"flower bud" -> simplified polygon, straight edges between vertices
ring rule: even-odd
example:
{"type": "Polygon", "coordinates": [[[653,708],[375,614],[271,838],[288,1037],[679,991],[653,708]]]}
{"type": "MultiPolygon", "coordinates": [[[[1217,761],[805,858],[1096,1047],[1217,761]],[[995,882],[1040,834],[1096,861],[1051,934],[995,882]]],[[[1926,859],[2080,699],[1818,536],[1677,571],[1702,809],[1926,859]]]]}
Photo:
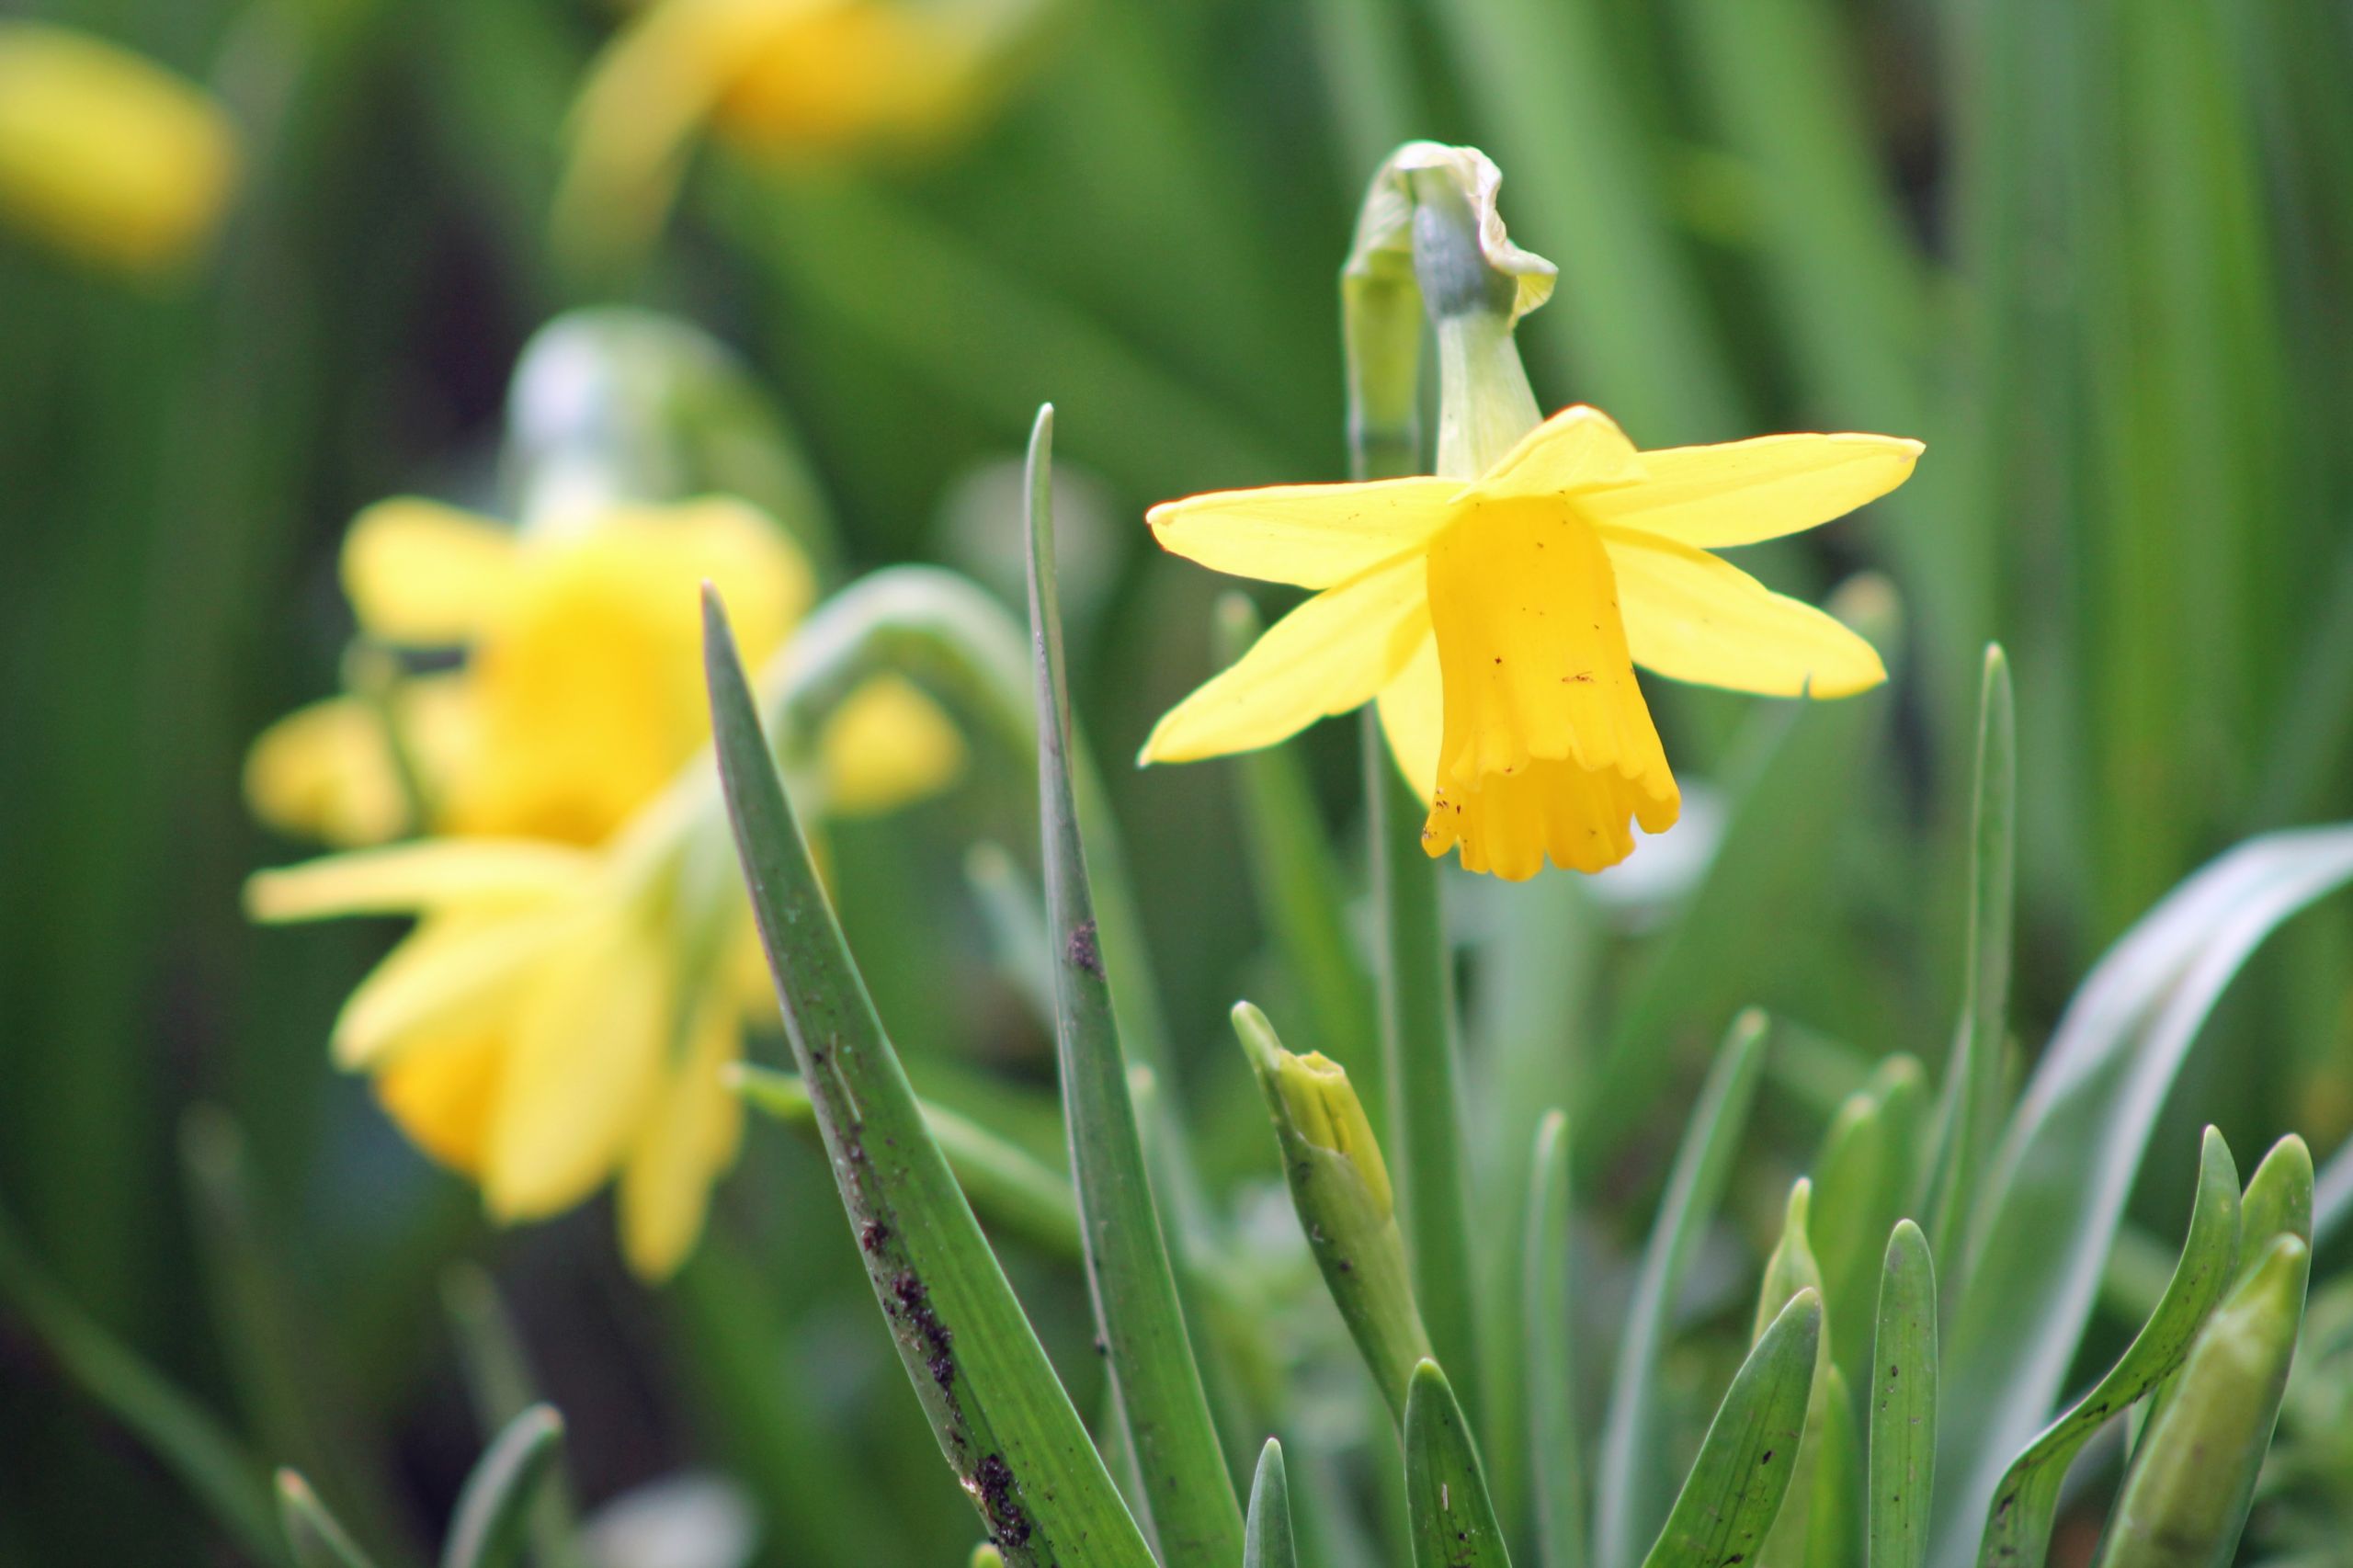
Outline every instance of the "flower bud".
{"type": "Polygon", "coordinates": [[[1384,1398],[1401,1422],[1414,1368],[1432,1352],[1413,1293],[1391,1178],[1364,1108],[1344,1069],[1318,1053],[1299,1056],[1283,1049],[1262,1012],[1244,1002],[1233,1009],[1234,1025],[1267,1100],[1297,1212],[1329,1290],[1384,1398]]]}

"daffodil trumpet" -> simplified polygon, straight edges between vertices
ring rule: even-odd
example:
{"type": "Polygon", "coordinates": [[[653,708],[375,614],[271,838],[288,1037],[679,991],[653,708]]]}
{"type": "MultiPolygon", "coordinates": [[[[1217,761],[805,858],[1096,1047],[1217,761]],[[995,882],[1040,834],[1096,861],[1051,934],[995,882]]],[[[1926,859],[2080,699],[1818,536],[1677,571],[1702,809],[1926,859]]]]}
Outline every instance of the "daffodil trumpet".
{"type": "Polygon", "coordinates": [[[1421,843],[1433,858],[1456,849],[1465,869],[1522,881],[1551,863],[1591,873],[1623,860],[1642,831],[1664,833],[1678,817],[1680,794],[1634,672],[1776,697],[1843,698],[1885,680],[1877,651],[1827,614],[1770,590],[1713,552],[1813,528],[1893,490],[1912,472],[1921,443],[1892,436],[1797,434],[1643,451],[1597,409],[1575,405],[1540,421],[1511,335],[1514,322],[1550,292],[1551,267],[1510,246],[1495,216],[1493,164],[1461,148],[1421,153],[1367,205],[1375,259],[1406,247],[1438,343],[1441,388],[1438,474],[1213,493],[1155,506],[1146,518],[1160,546],[1220,572],[1315,590],[1242,657],[1162,718],[1142,747],[1142,763],[1191,760],[1276,744],[1317,719],[1374,702],[1393,757],[1427,807],[1421,843]]]}

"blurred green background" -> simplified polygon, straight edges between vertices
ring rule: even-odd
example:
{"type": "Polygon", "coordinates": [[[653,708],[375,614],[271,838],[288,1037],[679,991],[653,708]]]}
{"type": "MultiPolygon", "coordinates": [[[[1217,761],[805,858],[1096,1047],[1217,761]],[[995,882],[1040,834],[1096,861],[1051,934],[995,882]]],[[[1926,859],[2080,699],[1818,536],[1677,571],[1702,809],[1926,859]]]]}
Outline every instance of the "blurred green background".
{"type": "MultiPolygon", "coordinates": [[[[383,1539],[433,1540],[477,1442],[441,1297],[449,1264],[493,1268],[544,1387],[572,1418],[575,1488],[592,1503],[686,1468],[734,1475],[766,1519],[765,1562],[951,1562],[974,1533],[876,1324],[819,1160],[774,1127],[756,1127],[712,1242],[676,1286],[649,1293],[620,1272],[602,1214],[500,1234],[325,1060],[333,1011],[397,927],[253,928],[238,909],[243,877],[302,852],[252,827],[238,790],[244,748],[267,721],[333,688],[350,622],[334,575],[341,528],[369,501],[413,491],[498,509],[507,379],[529,335],[564,308],[618,300],[677,313],[735,347],[796,433],[853,571],[914,559],[961,566],[1017,601],[1009,460],[1038,402],[1058,404],[1065,542],[1076,697],[1112,782],[1188,1102],[1219,1181],[1270,1181],[1263,1119],[1223,1021],[1237,994],[1280,1008],[1227,762],[1134,773],[1122,766],[1155,716],[1211,670],[1216,578],[1151,549],[1142,509],[1197,489],[1340,476],[1345,465],[1335,279],[1365,178],[1406,137],[1475,142],[1501,164],[1512,238],[1560,265],[1560,290],[1521,334],[1542,402],[1597,403],[1647,447],[1801,428],[1880,429],[1928,442],[1916,480],[1859,518],[1751,561],[1776,588],[1817,598],[1859,570],[1893,586],[1889,689],[1810,710],[1652,686],[1671,755],[1712,806],[1613,882],[1451,883],[1472,1052],[1512,1030],[1557,1035],[1569,1096],[1609,1062],[1640,1082],[1594,1218],[1604,1250],[1636,1233],[1700,1048],[1751,1000],[1802,1026],[1733,1222],[1768,1240],[1781,1179],[1871,1058],[1900,1048],[1939,1061],[1961,989],[1961,849],[1982,643],[2006,643],[2021,694],[2019,1042],[2029,1058],[2083,971],[2129,922],[2204,858],[2256,829],[2345,815],[2353,712],[2353,12],[2322,0],[1224,0],[1054,6],[993,113],[921,154],[773,160],[705,147],[659,245],[624,277],[565,267],[548,238],[568,106],[619,14],[586,0],[97,0],[35,6],[208,83],[240,128],[244,181],[210,260],[160,283],[90,273],[0,228],[0,1194],[29,1248],[92,1316],[238,1423],[261,1451],[338,1482],[383,1539]]],[[[941,1097],[983,1110],[1058,1161],[1049,1040],[995,960],[964,855],[983,840],[1029,857],[1035,815],[1017,779],[983,778],[951,798],[838,835],[843,911],[887,1022],[941,1097]]],[[[239,1561],[192,1506],[0,1316],[0,1562],[239,1561]]],[[[2325,1153],[2353,1121],[2347,910],[2326,906],[2258,960],[2176,1097],[2249,1147],[2293,1127],[2325,1153]]],[[[1074,1271],[1013,1249],[1016,1277],[1089,1402],[1085,1290],[1074,1271]]],[[[1302,741],[1341,865],[1361,861],[1354,725],[1326,724],[1302,741]]]]}

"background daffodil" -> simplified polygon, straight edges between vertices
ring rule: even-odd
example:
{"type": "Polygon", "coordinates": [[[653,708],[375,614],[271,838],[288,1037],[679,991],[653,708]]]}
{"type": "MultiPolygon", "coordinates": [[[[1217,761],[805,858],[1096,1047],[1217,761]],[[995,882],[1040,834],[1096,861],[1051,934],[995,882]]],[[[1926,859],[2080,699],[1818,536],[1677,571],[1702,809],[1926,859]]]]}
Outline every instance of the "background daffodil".
{"type": "Polygon", "coordinates": [[[1838,697],[1879,684],[1885,670],[1870,645],[1820,610],[1772,592],[1711,551],[1800,531],[1836,517],[1903,483],[1922,448],[1915,440],[1869,435],[1790,435],[1642,453],[1605,415],[1580,405],[1547,419],[1472,482],[1430,477],[1216,493],[1160,505],[1147,519],[1164,548],[1223,572],[1322,590],[1274,626],[1245,656],[1164,716],[1145,743],[1142,762],[1189,760],[1274,744],[1316,719],[1374,701],[1399,766],[1430,806],[1422,843],[1434,858],[1459,845],[1465,868],[1520,881],[1552,863],[1592,872],[1621,860],[1634,846],[1630,821],[1658,833],[1676,821],[1680,799],[1632,666],[1680,680],[1768,695],[1838,697]]]}

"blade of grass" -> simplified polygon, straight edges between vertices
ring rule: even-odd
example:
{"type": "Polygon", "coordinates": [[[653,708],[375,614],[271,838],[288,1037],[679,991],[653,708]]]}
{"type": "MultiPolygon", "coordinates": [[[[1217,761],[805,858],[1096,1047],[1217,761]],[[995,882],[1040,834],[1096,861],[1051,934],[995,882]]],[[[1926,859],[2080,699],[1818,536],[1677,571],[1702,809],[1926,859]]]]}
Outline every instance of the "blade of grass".
{"type": "Polygon", "coordinates": [[[1557,1109],[1545,1113],[1537,1131],[1524,1239],[1524,1359],[1520,1369],[1527,1386],[1529,1445],[1539,1560],[1544,1568],[1585,1568],[1586,1551],[1583,1444],[1577,1415],[1573,1314],[1575,1293],[1570,1253],[1571,1185],[1567,1117],[1557,1109]]]}
{"type": "Polygon", "coordinates": [[[1154,1561],[966,1204],[867,997],[780,784],[723,611],[706,591],[706,657],[721,776],[764,948],[778,982],[787,1036],[815,1102],[830,1160],[876,1296],[942,1450],[1009,1562],[1018,1565],[1087,1564],[1089,1568],[1153,1568],[1154,1561]]]}
{"type": "Polygon", "coordinates": [[[298,1471],[281,1469],[275,1476],[278,1515],[288,1550],[297,1568],[376,1568],[298,1471]]]}
{"type": "Polygon", "coordinates": [[[1291,1523],[1288,1484],[1281,1444],[1270,1437],[1263,1448],[1252,1485],[1246,1519],[1243,1568],[1298,1568],[1291,1523]]]}
{"type": "Polygon", "coordinates": [[[1469,1428],[1443,1372],[1435,1361],[1424,1360],[1412,1375],[1404,1426],[1406,1503],[1415,1568],[1508,1568],[1510,1558],[1489,1496],[1483,1471],[1469,1428]]]}
{"type": "Polygon", "coordinates": [[[1752,1558],[1778,1517],[1791,1479],[1817,1361],[1822,1312],[1818,1291],[1802,1290],[1781,1310],[1746,1358],[1715,1415],[1698,1456],[1655,1543],[1643,1560],[1643,1568],[1715,1568],[1752,1558]]]}
{"type": "MultiPolygon", "coordinates": [[[[458,1348],[460,1367],[478,1428],[487,1433],[497,1434],[539,1402],[539,1392],[517,1330],[491,1275],[474,1265],[460,1264],[444,1273],[441,1295],[458,1348]]],[[[577,1510],[562,1468],[556,1467],[537,1492],[530,1526],[539,1568],[585,1568],[585,1562],[577,1537],[577,1510]]]]}
{"type": "Polygon", "coordinates": [[[1969,904],[1962,1009],[1945,1077],[1923,1211],[1931,1219],[1926,1229],[1938,1250],[1944,1288],[1957,1295],[1965,1287],[1963,1215],[2000,1131],[2003,1049],[2013,940],[2016,814],[2016,738],[2014,699],[2006,657],[1999,644],[1990,644],[1984,655],[1973,801],[1969,904]]]}
{"type": "Polygon", "coordinates": [[[2209,1127],[2202,1142],[2197,1195],[2178,1265],[2154,1313],[2113,1368],[2017,1457],[1995,1492],[1978,1556],[1980,1568],[2040,1568],[2048,1549],[2062,1483],[2074,1459],[2109,1420],[2155,1388],[2187,1356],[2200,1327],[2228,1288],[2240,1233],[2240,1196],[2236,1169],[2221,1134],[2209,1127]]]}
{"type": "Polygon", "coordinates": [[[1917,1225],[1908,1219],[1897,1221],[1887,1244],[1879,1291],[1871,1369],[1868,1464],[1866,1568],[1920,1568],[1926,1558],[1935,1463],[1938,1368],[1936,1284],[1931,1250],[1917,1225]]]}
{"type": "Polygon", "coordinates": [[[1038,770],[1048,926],[1052,946],[1058,1057],[1085,1260],[1105,1356],[1142,1482],[1151,1528],[1169,1568],[1226,1568],[1241,1555],[1244,1521],[1191,1346],[1139,1133],[1100,945],[1071,778],[1068,700],[1053,552],[1051,476],[1053,412],[1050,404],[1039,410],[1027,459],[1029,579],[1039,755],[1038,770]]]}
{"type": "Polygon", "coordinates": [[[1420,1312],[1439,1365],[1451,1368],[1462,1398],[1475,1414],[1480,1408],[1475,1380],[1480,1362],[1469,1233],[1469,1191],[1461,1143],[1461,1090],[1453,1034],[1448,939],[1441,910],[1438,869],[1418,842],[1424,807],[1395,767],[1373,709],[1367,707],[1362,717],[1362,748],[1376,924],[1376,980],[1388,1123],[1381,1139],[1394,1177],[1420,1312]]]}
{"type": "MultiPolygon", "coordinates": [[[[1763,1015],[1750,1011],[1736,1019],[1696,1101],[1636,1276],[1603,1432],[1596,1499],[1595,1562],[1598,1568],[1628,1568],[1638,1560],[1640,1546],[1669,1515],[1663,1403],[1658,1372],[1685,1274],[1723,1191],[1761,1074],[1768,1028],[1763,1015]]],[[[1789,1422],[1792,1450],[1805,1403],[1802,1379],[1798,1415],[1789,1422]]],[[[1818,1335],[1818,1324],[1807,1332],[1808,1348],[1818,1335]]],[[[1779,1471],[1785,1485],[1788,1466],[1779,1471]]]]}
{"type": "Polygon", "coordinates": [[[477,1462],[462,1488],[442,1557],[442,1568],[512,1568],[520,1562],[529,1532],[532,1506],[541,1483],[559,1467],[565,1426],[558,1412],[541,1403],[525,1410],[500,1432],[477,1462]]]}
{"type": "Polygon", "coordinates": [[[2115,945],[2072,1002],[2028,1086],[1975,1204],[1972,1274],[1950,1321],[1942,1405],[1941,1450],[1959,1460],[1943,1468],[1937,1503],[1940,1564],[1966,1562],[1969,1546],[1957,1523],[1984,1518],[2006,1461],[2039,1431],[2058,1392],[2097,1292],[2101,1270],[2161,1104],[2206,1018],[2254,949],[2295,912],[2353,879],[2353,826],[2267,835],[2228,852],[2181,885],[2115,945]]]}
{"type": "Polygon", "coordinates": [[[142,1443],[174,1474],[215,1520],[264,1563],[284,1561],[284,1548],[267,1474],[217,1419],[84,1314],[25,1250],[11,1218],[0,1212],[0,1299],[10,1305],[71,1382],[142,1443]]]}

